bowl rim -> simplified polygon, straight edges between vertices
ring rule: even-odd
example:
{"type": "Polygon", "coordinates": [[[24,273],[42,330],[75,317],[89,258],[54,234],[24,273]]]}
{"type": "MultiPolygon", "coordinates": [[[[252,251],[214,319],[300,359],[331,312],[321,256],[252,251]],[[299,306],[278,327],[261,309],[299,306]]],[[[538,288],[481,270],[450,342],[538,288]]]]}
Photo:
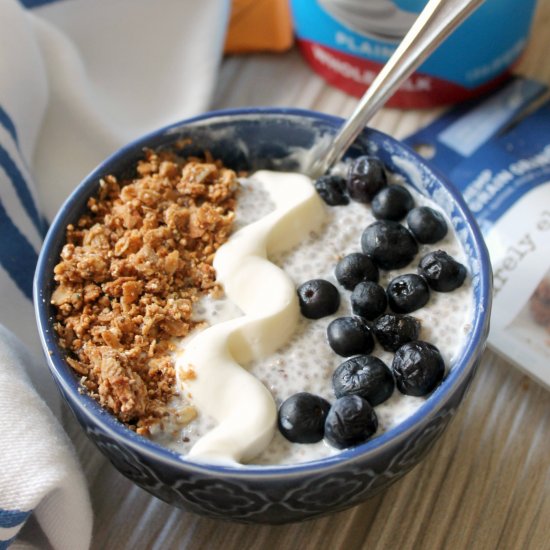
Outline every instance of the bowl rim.
{"type": "Polygon", "coordinates": [[[456,208],[466,222],[480,266],[478,311],[475,312],[470,335],[457,362],[447,375],[444,381],[415,412],[397,425],[378,436],[358,446],[344,450],[335,455],[297,464],[271,465],[231,465],[204,463],[191,460],[136,433],[126,427],[88,395],[78,391],[80,386],[74,372],[62,357],[63,353],[51,328],[43,295],[43,287],[50,278],[46,271],[49,249],[58,245],[60,235],[64,236],[66,224],[63,220],[74,204],[81,202],[83,197],[89,195],[89,186],[97,184],[98,178],[108,172],[107,167],[144,147],[147,143],[174,133],[176,129],[215,119],[267,117],[292,117],[327,123],[332,127],[338,127],[344,122],[343,118],[311,110],[273,107],[252,107],[211,111],[173,123],[139,137],[114,152],[89,173],[69,195],[53,219],[39,255],[33,283],[34,306],[40,340],[51,373],[62,392],[92,424],[97,426],[122,445],[155,461],[160,461],[173,468],[194,471],[198,473],[237,478],[250,477],[267,479],[298,476],[316,471],[328,471],[365,460],[408,438],[411,433],[424,424],[444,406],[447,400],[475,367],[484,349],[489,326],[492,295],[492,274],[488,251],[477,223],[457,189],[435,168],[408,146],[383,132],[367,127],[363,132],[388,140],[402,148],[438,180],[453,199],[456,208]]]}

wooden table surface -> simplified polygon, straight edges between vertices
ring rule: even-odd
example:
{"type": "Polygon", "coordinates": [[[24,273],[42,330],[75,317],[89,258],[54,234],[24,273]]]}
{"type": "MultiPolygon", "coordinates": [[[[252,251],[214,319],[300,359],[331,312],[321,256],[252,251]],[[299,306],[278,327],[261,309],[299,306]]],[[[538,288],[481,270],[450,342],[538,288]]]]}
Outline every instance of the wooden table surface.
{"type": "MultiPolygon", "coordinates": [[[[384,493],[357,507],[323,519],[284,526],[253,526],[227,523],[201,518],[167,505],[138,488],[118,473],[85,439],[80,430],[71,423],[70,430],[89,480],[95,516],[93,549],[186,548],[261,549],[410,549],[550,549],[550,393],[488,349],[484,356],[473,386],[454,421],[426,459],[384,493]]],[[[280,55],[237,56],[224,60],[212,108],[260,105],[275,105],[308,108],[342,116],[348,116],[356,104],[356,100],[328,86],[309,69],[296,51],[280,55]]],[[[550,84],[550,0],[540,0],[531,40],[517,71],[550,84]]],[[[385,109],[374,118],[371,125],[400,139],[431,119],[438,111],[404,111],[385,109]]]]}

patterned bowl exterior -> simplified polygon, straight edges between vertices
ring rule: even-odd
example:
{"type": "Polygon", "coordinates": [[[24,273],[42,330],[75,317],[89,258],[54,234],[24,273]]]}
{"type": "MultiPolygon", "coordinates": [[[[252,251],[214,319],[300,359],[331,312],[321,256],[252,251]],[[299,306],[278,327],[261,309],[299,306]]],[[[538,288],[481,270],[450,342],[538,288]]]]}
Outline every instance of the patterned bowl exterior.
{"type": "Polygon", "coordinates": [[[413,152],[395,140],[377,131],[366,129],[349,151],[351,158],[360,154],[375,154],[393,171],[404,175],[423,193],[434,199],[447,213],[467,252],[475,301],[475,318],[462,354],[444,381],[415,413],[395,428],[361,445],[326,459],[292,466],[264,467],[253,466],[227,467],[196,464],[128,430],[81,390],[77,378],[64,359],[64,351],[58,347],[53,329],[53,312],[50,299],[53,288],[52,273],[63,244],[66,225],[75,221],[84,209],[87,199],[97,191],[100,177],[112,173],[123,176],[140,156],[144,146],[155,148],[168,146],[183,138],[192,138],[192,146],[197,152],[207,150],[236,170],[274,169],[287,170],[297,169],[296,152],[311,149],[320,138],[333,135],[342,123],[342,119],[308,111],[281,109],[251,109],[211,113],[173,125],[139,139],[113,155],[89,175],[70,196],[53,222],[42,249],[35,277],[35,308],[44,350],[52,373],[64,397],[89,437],[121,473],[155,496],[173,505],[214,518],[254,523],[284,523],[316,517],[353,506],[383,490],[415,466],[428,452],[454,415],[474,375],[486,341],[491,303],[491,270],[487,252],[477,225],[457,192],[413,152]]]}

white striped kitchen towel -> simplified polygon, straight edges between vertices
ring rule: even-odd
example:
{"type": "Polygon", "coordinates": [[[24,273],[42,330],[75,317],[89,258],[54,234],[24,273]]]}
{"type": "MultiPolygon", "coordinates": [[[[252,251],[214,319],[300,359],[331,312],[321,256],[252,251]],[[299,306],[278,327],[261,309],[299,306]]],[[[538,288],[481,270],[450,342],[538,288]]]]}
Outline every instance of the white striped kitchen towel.
{"type": "Polygon", "coordinates": [[[35,264],[48,221],[78,182],[109,153],[145,132],[207,109],[221,56],[229,9],[229,0],[0,0],[0,550],[17,545],[74,549],[87,548],[91,542],[92,514],[85,480],[70,443],[56,418],[60,402],[42,357],[32,305],[32,281],[35,264]],[[40,530],[48,540],[26,539],[25,531],[17,535],[32,514],[41,529],[29,530],[33,536],[40,530]]]}

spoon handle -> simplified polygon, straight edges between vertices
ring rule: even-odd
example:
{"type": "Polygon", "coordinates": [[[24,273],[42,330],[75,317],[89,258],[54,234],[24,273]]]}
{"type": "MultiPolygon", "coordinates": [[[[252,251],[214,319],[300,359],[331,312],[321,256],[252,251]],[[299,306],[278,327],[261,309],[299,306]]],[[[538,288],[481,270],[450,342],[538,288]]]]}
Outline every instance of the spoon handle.
{"type": "MultiPolygon", "coordinates": [[[[319,177],[341,159],[343,155],[374,114],[379,110],[402,83],[470,13],[476,9],[484,0],[430,0],[422,11],[393,54],[378,74],[361,99],[355,110],[337,134],[327,150],[320,155],[311,168],[310,172],[313,177],[319,177]]],[[[472,47],[468,43],[463,47],[472,47]]]]}

